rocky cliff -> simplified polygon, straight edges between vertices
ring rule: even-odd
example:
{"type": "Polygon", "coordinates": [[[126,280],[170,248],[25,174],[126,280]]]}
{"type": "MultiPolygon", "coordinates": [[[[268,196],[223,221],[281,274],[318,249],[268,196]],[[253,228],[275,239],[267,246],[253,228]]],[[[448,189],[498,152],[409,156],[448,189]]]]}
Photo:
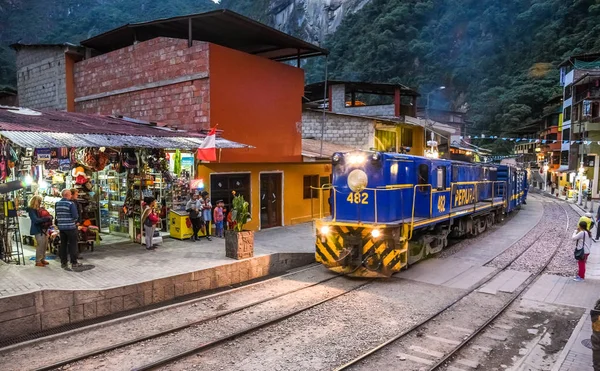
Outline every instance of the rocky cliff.
{"type": "Polygon", "coordinates": [[[333,33],[340,24],[345,15],[356,12],[366,5],[371,0],[271,0],[268,12],[273,26],[285,32],[302,38],[310,42],[317,44],[321,44],[326,36],[333,33]]]}

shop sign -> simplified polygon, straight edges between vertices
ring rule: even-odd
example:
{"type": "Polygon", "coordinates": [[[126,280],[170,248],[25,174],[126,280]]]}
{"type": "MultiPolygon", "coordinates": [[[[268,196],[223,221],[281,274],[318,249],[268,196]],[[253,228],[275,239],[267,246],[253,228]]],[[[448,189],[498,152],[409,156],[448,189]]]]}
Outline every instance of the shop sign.
{"type": "Polygon", "coordinates": [[[35,152],[37,153],[37,157],[39,161],[47,161],[51,159],[51,150],[49,149],[39,149],[35,152]]]}
{"type": "Polygon", "coordinates": [[[204,190],[204,188],[205,188],[203,179],[195,179],[190,181],[190,189],[193,190],[204,190]]]}
{"type": "Polygon", "coordinates": [[[26,158],[22,158],[22,165],[25,166],[31,166],[32,164],[32,159],[29,157],[24,157],[26,158]]]}

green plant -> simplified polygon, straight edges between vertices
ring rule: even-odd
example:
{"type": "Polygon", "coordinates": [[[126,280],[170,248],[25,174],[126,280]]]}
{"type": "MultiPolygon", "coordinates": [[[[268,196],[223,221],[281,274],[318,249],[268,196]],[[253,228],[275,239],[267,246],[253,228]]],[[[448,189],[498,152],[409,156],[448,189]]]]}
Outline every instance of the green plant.
{"type": "Polygon", "coordinates": [[[233,212],[232,218],[235,222],[235,230],[239,232],[243,230],[244,225],[250,220],[250,214],[248,210],[249,206],[249,202],[245,201],[243,196],[241,195],[236,196],[235,190],[231,193],[234,195],[233,201],[232,214],[233,212]]]}

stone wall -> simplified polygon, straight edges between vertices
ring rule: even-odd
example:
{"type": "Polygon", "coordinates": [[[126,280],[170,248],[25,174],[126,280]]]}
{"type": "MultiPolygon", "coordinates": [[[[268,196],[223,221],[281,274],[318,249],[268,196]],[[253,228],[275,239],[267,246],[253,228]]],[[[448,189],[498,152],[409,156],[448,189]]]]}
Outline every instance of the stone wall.
{"type": "Polygon", "coordinates": [[[76,112],[122,115],[142,120],[160,122],[176,126],[180,129],[206,129],[209,124],[209,43],[197,42],[189,49],[186,40],[159,37],[83,61],[75,64],[74,75],[76,112]]]}
{"type": "MultiPolygon", "coordinates": [[[[346,145],[361,149],[367,150],[373,147],[374,135],[375,131],[374,126],[374,121],[371,119],[327,113],[325,115],[324,140],[330,142],[342,145],[346,145]]],[[[303,138],[312,138],[321,139],[321,125],[324,114],[320,111],[307,111],[303,111],[302,128],[302,134],[303,138]]]]}
{"type": "Polygon", "coordinates": [[[208,290],[225,287],[269,275],[282,273],[290,269],[309,264],[314,262],[314,253],[278,253],[239,261],[208,269],[131,285],[101,290],[46,290],[25,294],[0,298],[0,341],[33,333],[129,310],[171,300],[175,298],[208,290]]]}
{"type": "Polygon", "coordinates": [[[66,94],[65,79],[66,73],[64,47],[52,46],[47,47],[31,47],[19,49],[16,54],[17,74],[17,81],[19,100],[20,106],[36,109],[41,109],[62,110],[66,109],[66,94]]]}

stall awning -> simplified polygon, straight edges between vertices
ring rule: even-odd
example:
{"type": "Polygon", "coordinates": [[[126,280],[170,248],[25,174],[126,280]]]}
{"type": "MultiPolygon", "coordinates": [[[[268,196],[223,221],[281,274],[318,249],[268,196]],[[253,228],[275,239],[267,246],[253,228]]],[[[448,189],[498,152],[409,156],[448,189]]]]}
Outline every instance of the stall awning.
{"type": "MultiPolygon", "coordinates": [[[[11,131],[0,131],[0,135],[7,138],[14,143],[24,148],[48,148],[71,147],[115,147],[138,148],[154,148],[173,149],[196,150],[204,140],[200,138],[145,136],[120,135],[84,134],[76,134],[45,132],[11,131]]],[[[216,138],[216,148],[247,148],[250,146],[220,138],[216,138]]]]}
{"type": "MultiPolygon", "coordinates": [[[[171,129],[146,122],[125,118],[78,113],[51,111],[36,111],[20,108],[0,106],[0,135],[20,146],[26,148],[90,147],[114,147],[174,149],[195,150],[201,145],[205,138],[205,134],[171,129]]],[[[217,148],[252,148],[252,146],[227,140],[217,135],[215,144],[217,148]]]]}

